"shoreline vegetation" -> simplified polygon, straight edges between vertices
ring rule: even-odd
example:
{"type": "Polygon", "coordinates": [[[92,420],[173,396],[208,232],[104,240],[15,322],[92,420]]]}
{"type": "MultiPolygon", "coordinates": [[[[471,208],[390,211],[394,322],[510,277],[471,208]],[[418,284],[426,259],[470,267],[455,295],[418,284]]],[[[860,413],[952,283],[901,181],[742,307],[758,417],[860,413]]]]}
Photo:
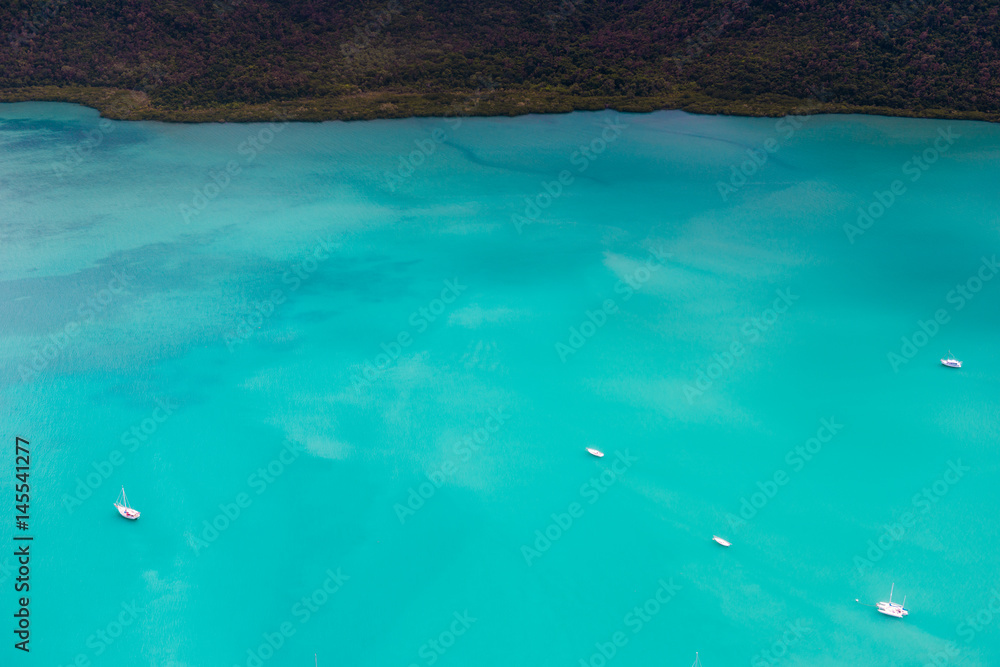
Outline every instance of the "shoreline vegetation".
{"type": "Polygon", "coordinates": [[[874,105],[862,105],[769,95],[734,100],[714,98],[699,91],[695,85],[681,85],[671,93],[645,97],[585,96],[550,90],[500,89],[426,93],[380,91],[325,97],[274,101],[263,103],[232,103],[198,107],[172,108],[157,105],[143,92],[123,89],[80,86],[40,86],[0,89],[0,103],[29,102],[59,102],[74,103],[95,109],[106,119],[182,123],[291,121],[302,122],[341,121],[461,116],[511,116],[605,110],[636,113],[646,113],[663,110],[679,110],[695,114],[758,117],[824,114],[858,114],[897,117],[1000,122],[1000,113],[946,109],[903,109],[874,105]]]}
{"type": "Polygon", "coordinates": [[[17,0],[0,8],[0,101],[64,101],[96,108],[107,118],[180,122],[319,121],[465,115],[498,116],[610,109],[633,113],[673,109],[692,113],[774,117],[789,114],[844,113],[1000,122],[1000,7],[994,3],[915,0],[826,3],[815,0],[637,0],[628,4],[609,0],[481,0],[455,3],[436,0],[359,0],[351,2],[283,2],[279,0],[130,0],[124,3],[17,0]]]}

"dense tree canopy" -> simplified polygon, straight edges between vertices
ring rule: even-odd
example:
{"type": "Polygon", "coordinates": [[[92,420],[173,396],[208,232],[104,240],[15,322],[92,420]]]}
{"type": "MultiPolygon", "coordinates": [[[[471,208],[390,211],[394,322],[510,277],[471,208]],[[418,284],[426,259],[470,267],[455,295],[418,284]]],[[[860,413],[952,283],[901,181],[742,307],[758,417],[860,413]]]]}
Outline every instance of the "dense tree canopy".
{"type": "Polygon", "coordinates": [[[820,91],[837,102],[914,110],[1000,111],[1000,18],[996,4],[985,0],[881,1],[760,0],[755,2],[699,0],[363,0],[11,0],[0,8],[0,88],[80,85],[141,90],[163,108],[187,108],[308,98],[325,98],[379,91],[435,93],[491,86],[589,96],[643,98],[686,84],[713,98],[734,100],[775,94],[802,99],[820,91]]]}

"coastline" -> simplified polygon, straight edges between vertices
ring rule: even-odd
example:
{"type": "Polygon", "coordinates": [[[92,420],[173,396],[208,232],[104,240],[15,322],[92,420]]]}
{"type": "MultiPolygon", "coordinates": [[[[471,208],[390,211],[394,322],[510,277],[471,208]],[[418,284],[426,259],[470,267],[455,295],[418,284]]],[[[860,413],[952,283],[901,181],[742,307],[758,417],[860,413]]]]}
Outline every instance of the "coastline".
{"type": "Polygon", "coordinates": [[[706,96],[693,86],[682,86],[670,95],[637,98],[576,96],[556,91],[495,89],[487,92],[470,90],[445,93],[375,92],[324,98],[309,98],[257,104],[237,104],[181,109],[156,107],[143,92],[111,88],[46,86],[0,89],[0,103],[27,102],[69,102],[96,109],[103,117],[115,120],[155,121],[176,123],[257,122],[279,119],[303,122],[341,121],[458,116],[512,116],[610,109],[622,112],[643,113],[664,110],[680,110],[695,114],[761,117],[814,114],[858,114],[897,117],[1000,122],[1000,113],[935,109],[917,110],[823,102],[813,99],[798,99],[781,96],[770,96],[736,100],[725,100],[706,96]]]}

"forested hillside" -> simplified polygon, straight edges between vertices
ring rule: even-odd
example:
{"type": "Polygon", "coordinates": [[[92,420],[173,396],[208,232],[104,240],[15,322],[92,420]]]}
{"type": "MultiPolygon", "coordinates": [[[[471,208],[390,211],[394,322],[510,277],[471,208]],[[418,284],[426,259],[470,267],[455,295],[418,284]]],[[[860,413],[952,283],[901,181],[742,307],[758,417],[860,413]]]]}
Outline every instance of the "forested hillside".
{"type": "Polygon", "coordinates": [[[443,112],[459,93],[493,96],[493,112],[607,107],[643,109],[674,106],[754,113],[819,95],[831,108],[878,107],[916,115],[942,115],[952,111],[994,119],[1000,114],[1000,17],[996,3],[982,1],[910,2],[787,0],[732,2],[685,0],[372,0],[357,2],[310,0],[14,0],[0,6],[0,99],[66,97],[109,107],[113,91],[140,90],[142,102],[119,115],[168,116],[210,109],[224,117],[250,105],[262,108],[297,102],[299,110],[328,108],[330,117],[443,112]]]}

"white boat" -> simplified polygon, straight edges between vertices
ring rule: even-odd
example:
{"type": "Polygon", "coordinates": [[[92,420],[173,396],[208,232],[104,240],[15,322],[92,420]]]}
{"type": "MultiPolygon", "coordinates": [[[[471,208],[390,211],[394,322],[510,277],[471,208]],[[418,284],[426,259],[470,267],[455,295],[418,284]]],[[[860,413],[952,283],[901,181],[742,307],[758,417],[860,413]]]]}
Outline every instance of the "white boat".
{"type": "Polygon", "coordinates": [[[954,358],[950,350],[949,352],[949,356],[940,360],[942,365],[952,368],[962,368],[962,362],[954,358]]]}
{"type": "Polygon", "coordinates": [[[713,540],[720,545],[724,547],[730,547],[732,543],[718,536],[713,535],[713,540]]]}
{"type": "Polygon", "coordinates": [[[586,451],[592,455],[599,458],[604,457],[604,453],[594,448],[587,447],[586,451]]]}
{"type": "Polygon", "coordinates": [[[893,584],[890,591],[889,602],[878,602],[876,605],[877,612],[897,618],[902,618],[910,613],[905,608],[905,595],[904,598],[904,603],[902,604],[892,602],[892,595],[894,588],[894,584],[893,584]]]}
{"type": "Polygon", "coordinates": [[[698,652],[696,652],[696,657],[694,662],[691,667],[701,667],[701,664],[699,659],[698,652]]]}
{"type": "Polygon", "coordinates": [[[123,488],[123,486],[120,494],[114,505],[122,517],[131,520],[137,520],[140,516],[140,512],[132,508],[129,504],[123,488]]]}

